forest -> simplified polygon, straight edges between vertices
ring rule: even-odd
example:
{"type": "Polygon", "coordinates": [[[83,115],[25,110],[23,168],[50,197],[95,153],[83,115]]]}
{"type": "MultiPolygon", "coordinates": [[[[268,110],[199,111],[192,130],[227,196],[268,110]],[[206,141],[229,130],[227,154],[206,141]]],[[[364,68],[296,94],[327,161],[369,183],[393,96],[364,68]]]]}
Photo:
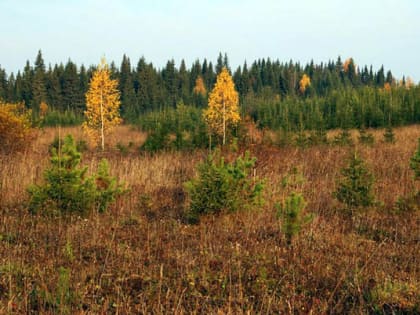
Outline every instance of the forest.
{"type": "MultiPolygon", "coordinates": [[[[312,130],[321,129],[397,126],[420,122],[420,89],[409,77],[395,78],[390,70],[386,71],[383,66],[379,69],[374,69],[370,66],[357,65],[351,57],[342,62],[340,56],[336,60],[318,64],[310,63],[303,65],[291,61],[287,62],[273,61],[268,58],[254,61],[249,65],[245,63],[236,69],[230,69],[228,55],[220,53],[215,64],[205,58],[203,62],[197,60],[189,68],[182,59],[178,68],[173,60],[169,60],[164,68],[158,69],[141,57],[135,65],[124,55],[120,66],[110,63],[111,78],[118,80],[118,89],[121,95],[121,114],[125,121],[135,124],[145,113],[156,112],[162,113],[175,108],[180,104],[196,108],[204,108],[207,104],[207,94],[212,88],[222,68],[226,67],[232,76],[241,101],[241,116],[249,115],[261,128],[280,129],[288,131],[306,129],[312,130]]],[[[9,102],[24,102],[26,107],[30,108],[35,116],[39,115],[41,102],[45,102],[50,109],[45,120],[46,125],[68,125],[80,123],[85,109],[85,94],[88,89],[88,85],[96,66],[75,65],[70,59],[64,64],[46,65],[39,50],[33,65],[28,61],[21,72],[7,74],[0,66],[0,98],[9,102]]]]}

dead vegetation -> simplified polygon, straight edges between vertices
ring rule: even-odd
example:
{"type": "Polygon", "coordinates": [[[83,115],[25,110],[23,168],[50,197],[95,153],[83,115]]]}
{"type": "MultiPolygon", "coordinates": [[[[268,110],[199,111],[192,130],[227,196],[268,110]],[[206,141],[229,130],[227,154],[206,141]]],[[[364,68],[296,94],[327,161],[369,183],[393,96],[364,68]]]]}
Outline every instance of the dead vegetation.
{"type": "MultiPolygon", "coordinates": [[[[104,155],[109,159],[111,173],[130,186],[131,191],[105,214],[92,213],[86,217],[48,217],[28,214],[26,187],[41,180],[43,170],[48,166],[48,147],[58,133],[57,129],[42,130],[29,149],[18,154],[0,157],[0,313],[85,314],[143,314],[150,313],[191,314],[244,313],[317,314],[412,313],[419,312],[420,276],[420,211],[395,211],[395,203],[400,196],[406,196],[419,188],[409,167],[409,159],[415,150],[420,132],[420,125],[395,129],[396,144],[383,143],[383,130],[373,131],[376,141],[373,146],[358,146],[358,151],[375,176],[374,192],[380,203],[371,209],[349,215],[333,197],[337,178],[350,149],[344,146],[315,146],[304,149],[294,147],[278,148],[254,145],[250,152],[258,158],[256,171],[260,177],[266,178],[265,205],[258,210],[206,217],[197,225],[187,225],[182,221],[187,199],[182,185],[194,175],[194,167],[207,152],[167,152],[151,155],[137,152],[137,148],[145,140],[145,135],[122,125],[111,140],[111,149],[104,153],[86,151],[82,161],[93,170],[104,155]],[[315,214],[315,218],[296,238],[289,248],[281,231],[281,223],[276,219],[274,203],[287,196],[281,184],[283,177],[296,167],[307,181],[299,187],[308,203],[307,210],[315,214]]],[[[80,128],[61,128],[60,134],[72,133],[78,141],[84,139],[80,128]]]]}

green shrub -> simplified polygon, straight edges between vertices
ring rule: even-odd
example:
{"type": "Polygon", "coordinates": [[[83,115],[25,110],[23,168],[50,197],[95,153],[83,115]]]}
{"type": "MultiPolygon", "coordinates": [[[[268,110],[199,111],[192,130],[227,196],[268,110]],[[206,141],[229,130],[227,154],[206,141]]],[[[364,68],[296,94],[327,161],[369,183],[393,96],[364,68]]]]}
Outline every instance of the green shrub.
{"type": "Polygon", "coordinates": [[[95,176],[96,191],[95,198],[95,207],[99,212],[103,212],[107,210],[108,206],[112,203],[116,201],[116,198],[126,192],[128,191],[122,187],[124,186],[116,181],[118,180],[109,174],[109,164],[106,159],[102,159],[98,166],[98,170],[95,176]]]}
{"type": "Polygon", "coordinates": [[[418,140],[418,145],[417,150],[411,158],[410,163],[410,167],[414,172],[415,180],[419,180],[420,178],[420,137],[418,140]]]}
{"type": "Polygon", "coordinates": [[[334,145],[344,146],[348,146],[353,145],[353,141],[349,132],[347,129],[343,129],[341,132],[341,133],[334,137],[333,142],[334,145]]]}
{"type": "Polygon", "coordinates": [[[80,167],[81,154],[78,151],[76,145],[72,136],[68,135],[64,139],[62,146],[57,149],[53,146],[51,149],[51,167],[44,172],[44,179],[45,183],[42,185],[32,185],[28,190],[30,197],[29,209],[33,212],[37,212],[42,209],[47,212],[70,213],[77,213],[82,214],[96,206],[99,211],[104,211],[110,202],[114,201],[116,197],[123,192],[121,185],[117,184],[115,179],[109,176],[108,165],[107,160],[102,160],[99,165],[99,169],[97,174],[93,176],[86,176],[87,171],[87,167],[80,167]]]}
{"type": "Polygon", "coordinates": [[[395,143],[395,136],[393,130],[391,126],[388,126],[385,130],[384,135],[383,133],[384,139],[384,141],[387,143],[395,143]]]}
{"type": "Polygon", "coordinates": [[[342,177],[338,184],[338,187],[334,194],[337,199],[351,208],[366,207],[374,204],[374,196],[372,190],[374,179],[362,160],[358,157],[356,152],[353,152],[349,160],[349,165],[341,170],[342,177]]]}
{"type": "Polygon", "coordinates": [[[375,141],[375,140],[372,134],[367,132],[365,128],[363,127],[359,129],[359,142],[366,145],[373,145],[375,141]]]}
{"type": "Polygon", "coordinates": [[[297,235],[300,231],[303,226],[304,225],[312,220],[312,215],[304,215],[303,212],[306,206],[306,202],[302,194],[294,192],[292,192],[285,200],[283,203],[276,203],[277,213],[277,218],[282,220],[282,230],[286,238],[287,245],[291,245],[293,237],[297,235]]]}
{"type": "Polygon", "coordinates": [[[224,211],[233,212],[243,208],[247,208],[261,203],[261,194],[263,187],[263,183],[257,178],[252,176],[252,171],[255,165],[256,159],[249,156],[249,151],[242,157],[238,157],[233,163],[227,163],[217,150],[213,155],[209,155],[206,161],[198,165],[198,176],[185,184],[190,200],[189,218],[193,221],[197,221],[200,215],[214,213],[219,213],[224,211]]]}

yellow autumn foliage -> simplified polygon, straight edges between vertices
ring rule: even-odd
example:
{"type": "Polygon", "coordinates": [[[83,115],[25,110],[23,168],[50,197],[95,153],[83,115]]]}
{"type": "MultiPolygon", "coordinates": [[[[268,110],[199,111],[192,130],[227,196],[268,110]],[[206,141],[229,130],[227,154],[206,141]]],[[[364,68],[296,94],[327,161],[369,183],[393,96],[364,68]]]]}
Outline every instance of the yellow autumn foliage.
{"type": "Polygon", "coordinates": [[[40,115],[41,117],[45,117],[46,114],[48,110],[48,105],[44,102],[42,101],[40,105],[40,115]]]}
{"type": "Polygon", "coordinates": [[[31,111],[26,109],[24,103],[19,103],[13,104],[0,101],[0,151],[7,153],[18,150],[24,149],[31,136],[31,111]]]}
{"type": "Polygon", "coordinates": [[[239,106],[239,95],[235,88],[234,82],[227,69],[224,67],[221,72],[217,77],[216,83],[208,98],[208,108],[203,112],[204,118],[211,132],[212,132],[223,137],[223,144],[227,143],[226,142],[227,127],[236,125],[240,121],[239,106]]]}
{"type": "Polygon", "coordinates": [[[353,63],[355,70],[356,68],[356,64],[354,62],[353,58],[349,58],[346,60],[345,61],[343,65],[343,68],[344,72],[348,73],[347,72],[349,71],[349,67],[351,63],[353,63]]]}
{"type": "Polygon", "coordinates": [[[414,81],[409,77],[407,77],[405,84],[406,89],[409,89],[415,86],[414,81]]]}
{"type": "Polygon", "coordinates": [[[308,75],[304,74],[303,75],[299,83],[299,89],[302,94],[306,91],[307,87],[310,86],[311,82],[310,77],[308,75]]]}
{"type": "Polygon", "coordinates": [[[195,82],[195,86],[193,90],[194,94],[205,96],[207,92],[204,82],[201,76],[198,76],[195,82]]]}
{"type": "Polygon", "coordinates": [[[86,95],[86,110],[84,114],[86,119],[83,125],[83,129],[95,145],[100,145],[103,151],[105,147],[105,136],[109,134],[115,126],[119,125],[121,121],[119,110],[120,104],[120,93],[118,90],[118,81],[110,78],[110,71],[104,59],[103,59],[97,70],[94,72],[89,84],[89,89],[86,95]]]}

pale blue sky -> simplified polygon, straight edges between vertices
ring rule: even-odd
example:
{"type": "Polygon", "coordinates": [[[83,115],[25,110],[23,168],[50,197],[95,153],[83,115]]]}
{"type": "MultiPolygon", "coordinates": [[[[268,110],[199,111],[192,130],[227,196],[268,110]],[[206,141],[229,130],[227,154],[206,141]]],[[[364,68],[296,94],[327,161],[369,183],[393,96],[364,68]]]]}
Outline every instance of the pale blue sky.
{"type": "Polygon", "coordinates": [[[358,65],[373,64],[376,69],[383,64],[397,76],[408,75],[420,81],[420,0],[414,0],[254,0],[207,0],[203,1],[181,0],[36,0],[0,0],[0,65],[9,72],[22,69],[27,59],[33,62],[38,50],[41,49],[46,63],[66,62],[70,58],[78,64],[97,64],[103,54],[109,60],[114,60],[119,66],[123,53],[127,54],[135,66],[139,57],[143,56],[160,68],[169,59],[174,58],[177,64],[183,57],[189,66],[197,58],[215,61],[219,52],[227,52],[232,66],[236,67],[245,60],[249,62],[265,57],[287,61],[291,59],[305,63],[313,58],[315,62],[327,61],[340,55],[344,59],[352,55],[358,65]]]}

